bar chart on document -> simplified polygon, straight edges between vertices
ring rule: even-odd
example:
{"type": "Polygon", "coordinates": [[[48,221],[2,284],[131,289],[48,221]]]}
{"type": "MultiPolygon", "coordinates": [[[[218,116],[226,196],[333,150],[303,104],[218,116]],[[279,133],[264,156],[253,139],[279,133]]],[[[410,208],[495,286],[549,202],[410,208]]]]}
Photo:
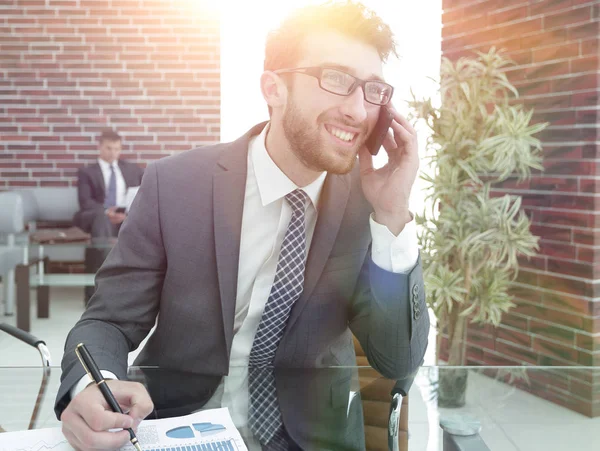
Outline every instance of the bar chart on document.
{"type": "Polygon", "coordinates": [[[238,449],[233,442],[234,441],[229,440],[229,441],[214,442],[210,443],[185,445],[168,447],[154,448],[144,449],[144,451],[199,451],[232,450],[236,450],[238,449]]]}
{"type": "MultiPolygon", "coordinates": [[[[147,420],[142,422],[139,427],[137,433],[138,440],[144,451],[247,451],[246,445],[235,427],[227,409],[222,408],[197,412],[186,416],[156,420],[147,420]]],[[[50,428],[27,431],[11,432],[0,434],[0,451],[74,451],[63,435],[60,428],[50,428]]],[[[121,451],[134,451],[134,447],[129,444],[121,448],[121,451]]]]}

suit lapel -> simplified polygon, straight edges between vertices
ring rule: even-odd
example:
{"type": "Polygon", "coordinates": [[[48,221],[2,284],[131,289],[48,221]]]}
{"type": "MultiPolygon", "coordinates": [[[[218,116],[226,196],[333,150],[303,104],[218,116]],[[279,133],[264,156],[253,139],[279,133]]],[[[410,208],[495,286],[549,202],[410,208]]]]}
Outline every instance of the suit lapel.
{"type": "Polygon", "coordinates": [[[305,278],[303,292],[292,308],[285,333],[289,332],[304,308],[321,275],[326,262],[332,250],[341,223],[349,196],[350,186],[350,175],[328,175],[325,182],[320,203],[318,217],[305,269],[305,278]]]}
{"type": "Polygon", "coordinates": [[[247,173],[247,166],[248,146],[250,138],[261,131],[265,124],[259,124],[238,140],[226,146],[221,152],[217,169],[213,176],[213,204],[214,232],[217,269],[227,350],[229,356],[232,340],[236,298],[242,221],[247,173]]]}
{"type": "Polygon", "coordinates": [[[132,185],[130,182],[129,178],[129,174],[127,165],[122,161],[118,159],[118,166],[120,170],[124,180],[126,188],[127,188],[132,185]]]}
{"type": "Polygon", "coordinates": [[[90,169],[91,169],[96,185],[97,183],[98,192],[101,193],[103,203],[105,199],[104,200],[106,190],[103,173],[98,162],[94,163],[96,164],[91,165],[90,169]]]}

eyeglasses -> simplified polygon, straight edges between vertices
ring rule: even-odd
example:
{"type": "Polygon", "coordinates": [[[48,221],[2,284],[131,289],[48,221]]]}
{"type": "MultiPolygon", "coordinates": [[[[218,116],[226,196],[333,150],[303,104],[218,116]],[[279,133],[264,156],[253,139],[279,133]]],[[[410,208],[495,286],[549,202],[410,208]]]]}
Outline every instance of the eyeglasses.
{"type": "Polygon", "coordinates": [[[273,71],[278,74],[285,73],[302,73],[314,77],[318,79],[320,88],[328,92],[338,95],[347,96],[353,93],[355,89],[359,86],[363,88],[364,98],[369,103],[382,106],[388,104],[391,99],[394,88],[390,85],[384,82],[376,80],[363,80],[347,73],[336,69],[324,67],[301,67],[303,68],[283,69],[273,71]]]}

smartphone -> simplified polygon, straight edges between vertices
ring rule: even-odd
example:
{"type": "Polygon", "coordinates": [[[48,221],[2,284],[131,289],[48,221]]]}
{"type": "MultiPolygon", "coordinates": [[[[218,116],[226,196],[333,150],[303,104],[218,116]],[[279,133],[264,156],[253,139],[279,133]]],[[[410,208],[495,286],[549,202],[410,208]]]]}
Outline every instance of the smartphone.
{"type": "Polygon", "coordinates": [[[115,211],[117,213],[125,213],[126,211],[126,207],[117,207],[115,211]]]}
{"type": "Polygon", "coordinates": [[[393,120],[393,114],[387,107],[381,107],[378,119],[375,126],[365,144],[372,155],[377,155],[391,125],[393,120]]]}

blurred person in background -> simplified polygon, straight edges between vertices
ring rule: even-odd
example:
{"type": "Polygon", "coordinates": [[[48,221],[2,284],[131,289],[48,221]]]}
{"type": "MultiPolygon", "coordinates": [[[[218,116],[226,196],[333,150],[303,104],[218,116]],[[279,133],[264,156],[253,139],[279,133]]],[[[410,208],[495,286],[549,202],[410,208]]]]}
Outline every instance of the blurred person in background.
{"type": "MultiPolygon", "coordinates": [[[[122,140],[119,134],[112,130],[103,130],[99,137],[97,161],[90,165],[80,168],[78,172],[78,197],[80,209],[73,218],[74,225],[91,234],[92,238],[108,239],[116,237],[126,216],[125,210],[127,189],[140,186],[144,169],[136,164],[119,159],[122,149],[122,140]]],[[[86,271],[92,273],[97,271],[106,257],[107,249],[97,248],[89,248],[86,252],[86,271]]],[[[85,301],[89,299],[93,293],[95,287],[85,287],[85,301]]]]}

